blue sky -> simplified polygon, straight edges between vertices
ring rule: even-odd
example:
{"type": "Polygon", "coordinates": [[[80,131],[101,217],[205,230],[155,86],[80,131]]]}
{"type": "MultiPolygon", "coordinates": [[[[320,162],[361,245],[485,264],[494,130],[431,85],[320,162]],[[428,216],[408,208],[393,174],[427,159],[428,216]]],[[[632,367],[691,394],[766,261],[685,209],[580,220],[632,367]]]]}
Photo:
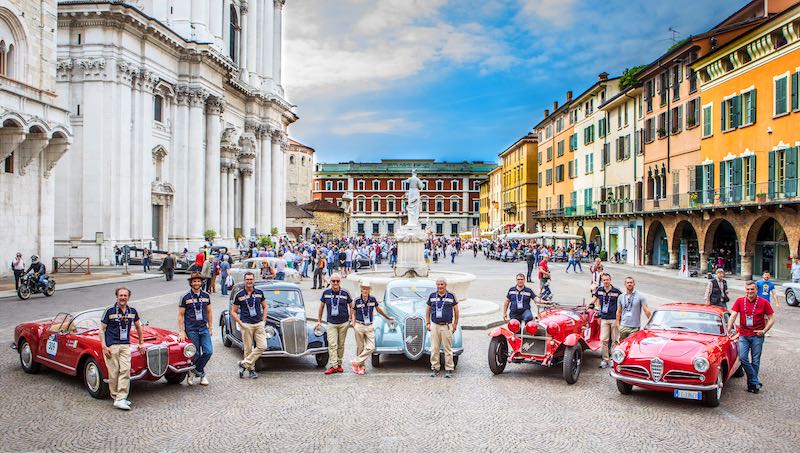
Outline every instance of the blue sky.
{"type": "Polygon", "coordinates": [[[284,83],[289,101],[298,105],[299,121],[290,127],[290,136],[316,149],[318,162],[373,161],[382,158],[435,158],[441,160],[496,160],[496,155],[532,129],[555,99],[563,103],[567,89],[579,93],[595,82],[598,73],[620,74],[626,67],[649,63],[672,44],[669,26],[679,31],[678,39],[707,30],[744,5],[744,1],[716,0],[623,1],[537,0],[299,0],[287,2],[284,37],[284,83]]]}

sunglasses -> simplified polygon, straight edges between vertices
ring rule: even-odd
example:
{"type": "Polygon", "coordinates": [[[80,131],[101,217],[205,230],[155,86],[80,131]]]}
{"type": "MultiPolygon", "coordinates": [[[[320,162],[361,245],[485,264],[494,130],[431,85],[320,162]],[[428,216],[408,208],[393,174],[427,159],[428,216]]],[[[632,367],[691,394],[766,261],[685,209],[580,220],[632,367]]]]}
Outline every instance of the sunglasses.
{"type": "Polygon", "coordinates": [[[332,282],[339,282],[341,281],[337,279],[333,279],[333,280],[330,281],[332,282]]]}

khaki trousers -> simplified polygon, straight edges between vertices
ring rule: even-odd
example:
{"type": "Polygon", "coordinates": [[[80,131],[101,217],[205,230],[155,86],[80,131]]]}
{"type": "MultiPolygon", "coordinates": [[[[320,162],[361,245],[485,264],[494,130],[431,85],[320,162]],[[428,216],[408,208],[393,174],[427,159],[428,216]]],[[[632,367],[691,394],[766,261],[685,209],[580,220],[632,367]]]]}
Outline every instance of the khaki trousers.
{"type": "Polygon", "coordinates": [[[108,380],[109,392],[112,398],[116,401],[127,399],[129,392],[131,361],[130,345],[126,344],[117,344],[109,346],[111,353],[111,357],[106,359],[106,365],[108,372],[108,380]]]}
{"type": "Polygon", "coordinates": [[[327,324],[327,337],[329,345],[329,359],[328,366],[329,368],[340,367],[342,364],[344,353],[346,336],[348,331],[349,322],[345,322],[340,324],[327,324]]]}
{"type": "Polygon", "coordinates": [[[432,323],[430,324],[431,346],[431,369],[437,371],[441,370],[440,357],[440,350],[443,345],[444,349],[445,365],[445,370],[450,371],[454,370],[454,365],[452,345],[452,331],[451,324],[443,325],[432,323]]]}
{"type": "Polygon", "coordinates": [[[359,366],[363,367],[375,349],[374,325],[367,325],[356,322],[355,327],[355,334],[357,350],[357,356],[355,360],[359,366]]]}
{"type": "Polygon", "coordinates": [[[632,335],[640,330],[638,327],[635,327],[621,326],[619,332],[619,341],[625,340],[628,336],[632,335]]]}
{"type": "Polygon", "coordinates": [[[242,362],[244,366],[247,370],[255,370],[255,364],[262,354],[266,349],[266,339],[265,328],[263,323],[252,324],[242,323],[242,331],[241,331],[244,347],[244,358],[242,362]]]}
{"type": "Polygon", "coordinates": [[[610,360],[610,349],[616,346],[619,341],[619,328],[616,319],[612,319],[610,320],[601,320],[600,338],[602,349],[602,359],[606,361],[610,360]],[[609,339],[611,344],[609,346],[609,339]]]}

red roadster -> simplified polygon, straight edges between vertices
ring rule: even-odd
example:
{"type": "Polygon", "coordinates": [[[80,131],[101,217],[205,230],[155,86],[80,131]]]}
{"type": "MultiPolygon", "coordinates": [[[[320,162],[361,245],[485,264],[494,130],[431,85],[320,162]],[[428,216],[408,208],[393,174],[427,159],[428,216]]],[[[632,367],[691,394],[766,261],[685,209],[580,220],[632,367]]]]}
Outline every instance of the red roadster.
{"type": "Polygon", "coordinates": [[[634,386],[657,391],[670,392],[677,398],[701,400],[711,407],[718,406],[724,385],[731,376],[740,376],[744,374],[738,359],[736,334],[729,335],[727,328],[728,315],[723,308],[701,304],[680,303],[661,306],[653,314],[644,328],[621,342],[612,352],[613,368],[609,375],[616,380],[619,393],[629,394],[634,386]]]}
{"type": "MultiPolygon", "coordinates": [[[[18,349],[21,365],[24,371],[31,374],[36,373],[42,365],[72,376],[81,376],[86,389],[93,398],[108,398],[107,370],[98,333],[104,309],[85,311],[77,314],[59,313],[51,321],[23,323],[16,327],[13,348],[18,349]]],[[[144,343],[147,349],[144,355],[135,347],[131,346],[131,380],[157,381],[163,377],[171,384],[181,383],[188,371],[194,368],[192,360],[197,348],[189,341],[179,342],[175,332],[143,325],[144,343]]],[[[130,340],[133,345],[138,343],[137,331],[133,329],[130,340]]]]}

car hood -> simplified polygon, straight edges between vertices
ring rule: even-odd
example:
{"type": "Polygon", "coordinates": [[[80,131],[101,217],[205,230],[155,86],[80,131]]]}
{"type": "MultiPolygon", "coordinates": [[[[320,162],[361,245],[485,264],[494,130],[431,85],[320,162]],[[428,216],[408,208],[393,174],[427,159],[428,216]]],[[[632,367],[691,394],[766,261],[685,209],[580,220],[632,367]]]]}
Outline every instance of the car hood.
{"type": "Polygon", "coordinates": [[[268,322],[275,324],[279,324],[284,319],[291,317],[305,319],[305,313],[304,309],[300,307],[278,305],[280,306],[269,307],[267,313],[268,322]]]}
{"type": "Polygon", "coordinates": [[[417,300],[399,303],[387,303],[386,307],[396,318],[403,319],[413,316],[424,317],[426,312],[427,304],[426,300],[419,299],[417,300]]]}
{"type": "Polygon", "coordinates": [[[713,335],[687,332],[667,331],[654,331],[646,330],[638,333],[630,340],[631,344],[628,353],[629,357],[647,358],[656,357],[687,357],[692,358],[701,352],[706,350],[718,341],[718,337],[713,335]]]}

